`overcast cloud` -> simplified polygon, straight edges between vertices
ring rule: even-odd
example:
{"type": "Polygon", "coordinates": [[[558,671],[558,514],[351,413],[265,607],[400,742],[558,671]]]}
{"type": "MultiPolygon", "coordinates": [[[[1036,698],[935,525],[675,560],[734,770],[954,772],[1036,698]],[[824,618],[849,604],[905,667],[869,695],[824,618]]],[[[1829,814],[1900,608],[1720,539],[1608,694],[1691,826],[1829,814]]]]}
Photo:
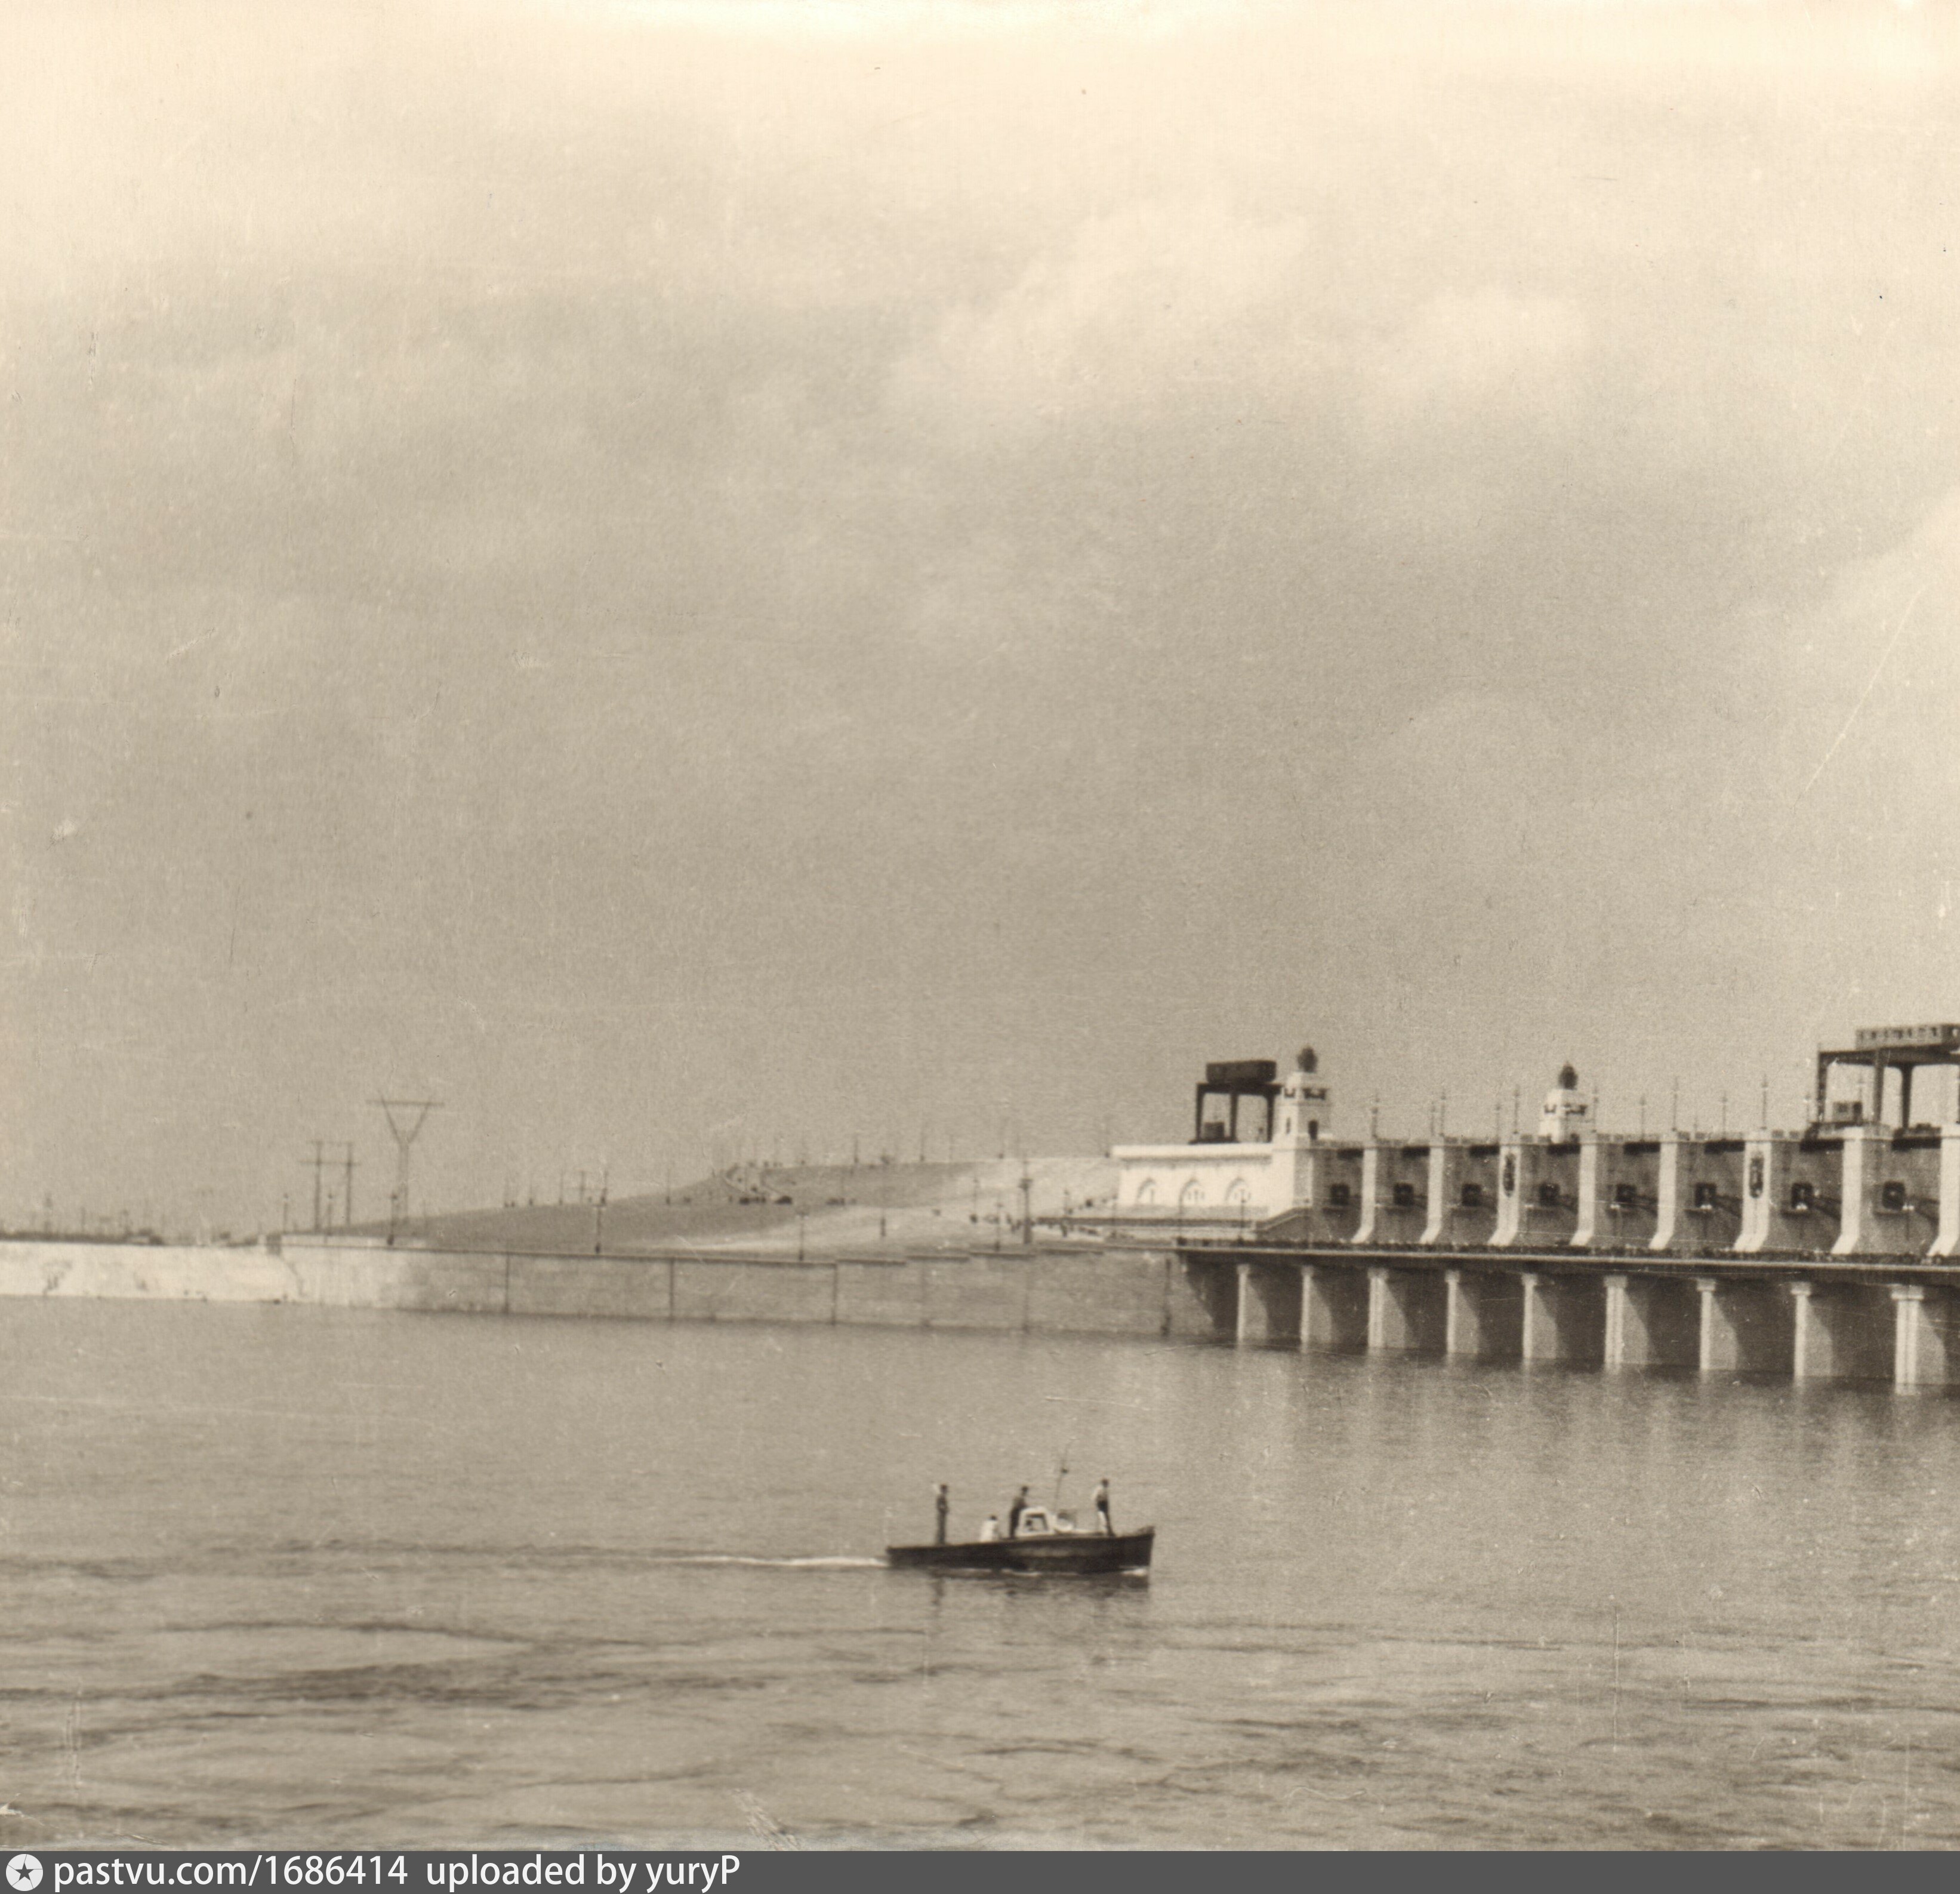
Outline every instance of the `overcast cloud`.
{"type": "Polygon", "coordinates": [[[1174,7],[88,4],[33,0],[0,23],[0,569],[10,917],[0,1204],[274,1221],[313,1137],[358,1141],[368,1208],[385,1195],[382,1089],[447,1100],[418,1150],[418,1196],[457,1205],[609,1161],[616,1190],[752,1148],[978,1151],[1175,1135],[1201,1061],[1320,1046],[1347,1125],[1420,1132],[1441,1091],[1467,1130],[1573,1058],[1615,1123],[1660,1122],[1677,1073],[1686,1115],[1795,1117],[1810,1049],[1860,1024],[1955,1017],[1960,705],[1955,35],[1949,13],[1890,7],[1174,7]]]}

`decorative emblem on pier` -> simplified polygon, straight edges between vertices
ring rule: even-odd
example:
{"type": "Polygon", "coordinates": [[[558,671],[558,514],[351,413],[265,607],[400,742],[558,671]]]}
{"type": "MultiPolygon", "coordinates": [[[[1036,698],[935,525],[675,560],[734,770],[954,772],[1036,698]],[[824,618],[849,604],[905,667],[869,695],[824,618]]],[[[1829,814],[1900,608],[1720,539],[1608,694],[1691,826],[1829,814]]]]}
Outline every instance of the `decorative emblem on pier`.
{"type": "Polygon", "coordinates": [[[1503,1160],[1501,1175],[1502,1189],[1507,1196],[1514,1194],[1516,1182],[1516,1167],[1515,1157],[1507,1154],[1503,1160]]]}
{"type": "Polygon", "coordinates": [[[1763,1194],[1764,1186],[1764,1166],[1763,1157],[1759,1154],[1751,1156],[1748,1168],[1748,1192],[1752,1198],[1760,1198],[1763,1194]]]}

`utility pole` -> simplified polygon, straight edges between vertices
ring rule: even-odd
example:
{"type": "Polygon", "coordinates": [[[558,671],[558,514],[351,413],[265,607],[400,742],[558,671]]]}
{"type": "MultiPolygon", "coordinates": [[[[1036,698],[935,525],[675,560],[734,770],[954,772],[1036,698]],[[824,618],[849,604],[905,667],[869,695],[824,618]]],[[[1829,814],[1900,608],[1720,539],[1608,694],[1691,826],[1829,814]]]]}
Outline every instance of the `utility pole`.
{"type": "Polygon", "coordinates": [[[310,1163],[313,1172],[313,1213],[310,1230],[317,1233],[321,1230],[323,1225],[323,1172],[326,1162],[323,1155],[323,1141],[317,1138],[313,1141],[313,1155],[310,1160],[302,1159],[302,1166],[310,1163]]]}
{"type": "Polygon", "coordinates": [[[350,1229],[353,1223],[354,1173],[357,1167],[352,1141],[348,1141],[345,1144],[344,1171],[344,1188],[342,1198],[343,1226],[350,1229]]]}
{"type": "Polygon", "coordinates": [[[1018,1186],[1022,1197],[1023,1214],[1023,1247],[1031,1247],[1034,1240],[1031,1210],[1031,1195],[1032,1180],[1023,1156],[1022,1172],[1018,1186]]]}
{"type": "Polygon", "coordinates": [[[604,1215],[609,1195],[609,1163],[602,1172],[596,1209],[594,1255],[603,1255],[604,1215]]]}
{"type": "Polygon", "coordinates": [[[428,1100],[395,1100],[380,1097],[369,1103],[382,1109],[399,1149],[396,1187],[390,1202],[390,1235],[391,1241],[407,1218],[409,1208],[410,1156],[412,1145],[432,1111],[441,1107],[443,1101],[428,1100]]]}

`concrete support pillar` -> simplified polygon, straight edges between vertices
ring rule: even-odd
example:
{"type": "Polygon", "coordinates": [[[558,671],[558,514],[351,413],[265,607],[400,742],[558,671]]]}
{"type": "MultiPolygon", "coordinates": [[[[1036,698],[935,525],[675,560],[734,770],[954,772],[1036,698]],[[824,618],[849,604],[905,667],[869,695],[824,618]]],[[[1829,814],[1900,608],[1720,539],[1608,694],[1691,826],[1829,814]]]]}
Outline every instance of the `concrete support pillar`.
{"type": "Polygon", "coordinates": [[[1676,1246],[1682,1212],[1681,1166],[1682,1140],[1680,1132],[1672,1129],[1658,1140],[1659,1145],[1656,1229],[1647,1246],[1652,1252],[1666,1252],[1676,1246]]]}
{"type": "Polygon", "coordinates": [[[1434,1246],[1442,1240],[1449,1208],[1445,1194],[1449,1185],[1449,1166],[1445,1140],[1440,1135],[1432,1143],[1430,1153],[1426,1195],[1427,1213],[1424,1226],[1418,1240],[1424,1246],[1434,1246]]]}
{"type": "Polygon", "coordinates": [[[1856,1255],[1874,1247],[1868,1198],[1869,1173],[1873,1161],[1872,1139],[1883,1134],[1876,1126],[1863,1125],[1847,1128],[1843,1136],[1841,1150],[1840,1210],[1839,1232],[1830,1253],[1834,1255],[1856,1255]]]}
{"type": "Polygon", "coordinates": [[[1624,1366],[1628,1279],[1624,1275],[1608,1275],[1602,1278],[1605,1297],[1602,1359],[1606,1367],[1624,1366]]]}
{"type": "Polygon", "coordinates": [[[1516,1274],[1451,1270],[1444,1272],[1446,1354],[1483,1359],[1517,1359],[1521,1357],[1523,1296],[1520,1279],[1516,1274]]]}
{"type": "Polygon", "coordinates": [[[1558,1277],[1525,1272],[1520,1277],[1524,1298],[1519,1354],[1524,1361],[1554,1361],[1598,1363],[1604,1359],[1605,1335],[1605,1301],[1598,1278],[1558,1277]]]}
{"type": "Polygon", "coordinates": [[[1302,1346],[1358,1349],[1367,1345],[1370,1330],[1370,1286],[1367,1272],[1358,1268],[1343,1268],[1316,1264],[1300,1266],[1303,1300],[1300,1335],[1302,1346]]]}
{"type": "Polygon", "coordinates": [[[1376,1241],[1382,1187],[1381,1170],[1382,1151],[1379,1141],[1371,1135],[1362,1148],[1360,1220],[1350,1240],[1357,1246],[1371,1244],[1376,1241]]]}
{"type": "Polygon", "coordinates": [[[1888,1285],[1818,1285],[1798,1281],[1788,1284],[1794,1315],[1791,1373],[1796,1380],[1891,1380],[1895,1372],[1896,1323],[1888,1285]]]}
{"type": "Polygon", "coordinates": [[[1794,1313],[1792,1297],[1777,1283],[1701,1278],[1695,1283],[1701,1304],[1698,1365],[1704,1372],[1789,1373],[1793,1358],[1794,1313]]]}
{"type": "Polygon", "coordinates": [[[1960,1253],[1960,1124],[1947,1124],[1942,1128],[1939,1152],[1936,1233],[1929,1253],[1935,1257],[1949,1257],[1960,1253]]]}
{"type": "Polygon", "coordinates": [[[1605,1278],[1606,1296],[1603,1358],[1608,1367],[1696,1367],[1701,1363],[1701,1300],[1694,1284],[1677,1279],[1615,1275],[1605,1278]]]}
{"type": "Polygon", "coordinates": [[[1720,1285],[1716,1278],[1697,1278],[1694,1285],[1698,1295],[1700,1310],[1698,1366],[1704,1374],[1720,1365],[1714,1358],[1717,1350],[1713,1346],[1718,1316],[1717,1299],[1720,1285]]]}
{"type": "Polygon", "coordinates": [[[1500,1143],[1498,1165],[1498,1186],[1495,1227],[1488,1241],[1494,1247],[1514,1246],[1518,1242],[1522,1225],[1521,1209],[1524,1186],[1522,1155],[1520,1141],[1515,1138],[1500,1143]]]}
{"type": "Polygon", "coordinates": [[[1577,1219],[1570,1246],[1581,1249],[1590,1247],[1599,1240],[1601,1178],[1600,1145],[1596,1128],[1582,1134],[1578,1168],[1577,1219]]]}
{"type": "Polygon", "coordinates": [[[1297,1345],[1300,1338],[1303,1310],[1301,1272],[1296,1264],[1247,1260],[1237,1265],[1237,1302],[1235,1338],[1237,1345],[1297,1345]]]}
{"type": "Polygon", "coordinates": [[[1446,1346],[1447,1287],[1437,1272],[1401,1270],[1379,1267],[1369,1270],[1368,1346],[1373,1350],[1440,1353],[1446,1346]]]}
{"type": "Polygon", "coordinates": [[[1812,1285],[1807,1282],[1792,1282],[1787,1285],[1793,1305],[1793,1334],[1791,1374],[1797,1380],[1817,1377],[1821,1374],[1825,1350],[1820,1339],[1813,1334],[1812,1310],[1812,1285]]]}
{"type": "Polygon", "coordinates": [[[1944,1387],[1956,1380],[1953,1304],[1950,1291],[1916,1284],[1891,1285],[1895,1315],[1894,1382],[1900,1388],[1944,1387]]]}
{"type": "Polygon", "coordinates": [[[1733,1246],[1736,1253],[1758,1253],[1768,1246],[1775,1192],[1783,1183],[1783,1167],[1777,1163],[1779,1142],[1766,1132],[1745,1141],[1745,1187],[1742,1205],[1742,1226],[1733,1246]]]}

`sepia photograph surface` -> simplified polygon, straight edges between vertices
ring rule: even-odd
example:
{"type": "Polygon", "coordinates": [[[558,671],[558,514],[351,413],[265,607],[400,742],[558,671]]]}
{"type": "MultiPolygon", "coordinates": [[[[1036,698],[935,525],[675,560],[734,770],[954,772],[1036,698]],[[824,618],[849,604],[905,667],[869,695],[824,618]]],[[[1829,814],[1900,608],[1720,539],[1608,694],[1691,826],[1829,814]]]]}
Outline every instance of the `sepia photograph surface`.
{"type": "Polygon", "coordinates": [[[1960,27],[1934,5],[1208,0],[14,0],[0,18],[0,827],[11,928],[0,997],[0,1848],[1863,1850],[1960,1845],[1960,27]]]}

